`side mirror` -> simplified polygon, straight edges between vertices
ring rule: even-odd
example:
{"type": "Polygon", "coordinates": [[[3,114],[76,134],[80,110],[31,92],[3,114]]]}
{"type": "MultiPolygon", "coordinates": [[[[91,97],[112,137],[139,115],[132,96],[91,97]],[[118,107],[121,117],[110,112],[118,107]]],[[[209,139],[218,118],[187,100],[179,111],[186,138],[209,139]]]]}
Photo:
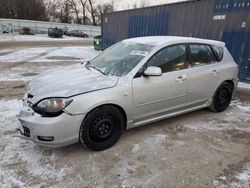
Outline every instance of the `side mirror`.
{"type": "Polygon", "coordinates": [[[162,75],[162,71],[161,68],[153,66],[149,66],[144,72],[144,76],[161,76],[162,75]]]}

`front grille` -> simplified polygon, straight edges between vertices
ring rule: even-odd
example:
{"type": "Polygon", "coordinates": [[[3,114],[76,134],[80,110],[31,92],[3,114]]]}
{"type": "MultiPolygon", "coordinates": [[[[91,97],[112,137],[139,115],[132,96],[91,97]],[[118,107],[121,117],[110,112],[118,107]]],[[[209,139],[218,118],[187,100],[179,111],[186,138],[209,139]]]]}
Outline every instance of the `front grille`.
{"type": "Polygon", "coordinates": [[[27,137],[30,137],[30,129],[24,126],[23,127],[23,131],[24,129],[23,135],[27,137]]]}

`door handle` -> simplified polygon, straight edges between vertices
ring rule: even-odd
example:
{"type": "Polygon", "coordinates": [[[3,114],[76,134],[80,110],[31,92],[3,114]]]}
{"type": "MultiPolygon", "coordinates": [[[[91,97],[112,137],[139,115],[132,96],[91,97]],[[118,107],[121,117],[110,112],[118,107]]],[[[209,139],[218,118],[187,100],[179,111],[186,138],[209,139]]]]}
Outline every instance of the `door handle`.
{"type": "Polygon", "coordinates": [[[186,80],[187,78],[187,76],[185,75],[181,75],[183,76],[179,76],[176,78],[176,82],[181,82],[186,80]]]}

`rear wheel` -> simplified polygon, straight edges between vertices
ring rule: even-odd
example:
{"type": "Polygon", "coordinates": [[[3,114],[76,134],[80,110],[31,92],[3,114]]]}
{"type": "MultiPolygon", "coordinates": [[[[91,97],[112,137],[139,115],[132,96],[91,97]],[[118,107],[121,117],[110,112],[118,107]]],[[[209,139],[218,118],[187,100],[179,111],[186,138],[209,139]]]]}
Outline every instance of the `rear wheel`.
{"type": "Polygon", "coordinates": [[[233,92],[233,86],[230,84],[225,82],[223,83],[222,83],[215,93],[213,99],[212,103],[210,107],[210,111],[211,110],[215,112],[221,112],[225,110],[229,105],[231,101],[233,92]]]}
{"type": "Polygon", "coordinates": [[[119,139],[123,130],[124,124],[124,120],[122,115],[118,109],[113,106],[103,106],[98,108],[97,108],[88,114],[87,116],[82,123],[80,130],[80,141],[82,145],[94,150],[103,150],[108,148],[114,145],[119,139]]]}

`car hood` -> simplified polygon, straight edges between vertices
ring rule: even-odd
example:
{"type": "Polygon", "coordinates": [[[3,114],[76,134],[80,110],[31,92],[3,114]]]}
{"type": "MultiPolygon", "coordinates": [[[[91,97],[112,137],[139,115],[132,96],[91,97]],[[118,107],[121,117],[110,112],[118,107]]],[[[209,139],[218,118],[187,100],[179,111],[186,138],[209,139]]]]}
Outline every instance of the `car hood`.
{"type": "Polygon", "coordinates": [[[45,98],[52,97],[67,97],[93,91],[114,87],[118,81],[118,77],[104,75],[96,70],[92,68],[88,69],[83,65],[73,65],[62,68],[56,70],[44,73],[33,79],[29,85],[27,94],[30,94],[33,103],[45,98]]]}

